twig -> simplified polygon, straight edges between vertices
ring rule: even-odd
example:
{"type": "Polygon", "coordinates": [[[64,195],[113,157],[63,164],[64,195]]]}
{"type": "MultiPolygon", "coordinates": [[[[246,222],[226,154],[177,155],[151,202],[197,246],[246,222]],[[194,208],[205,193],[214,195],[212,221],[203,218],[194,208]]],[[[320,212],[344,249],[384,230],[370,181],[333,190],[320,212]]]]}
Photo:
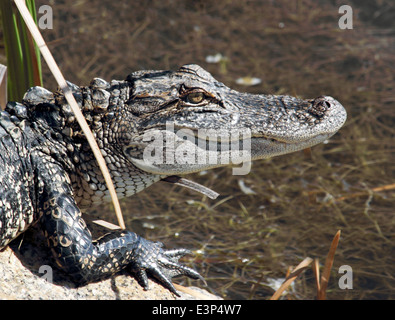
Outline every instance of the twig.
{"type": "MultiPolygon", "coordinates": [[[[366,195],[370,193],[368,191],[364,191],[362,192],[357,192],[350,195],[343,196],[336,199],[334,200],[337,201],[342,201],[350,198],[354,198],[366,195]]],[[[371,189],[372,192],[378,192],[391,190],[395,189],[395,184],[388,184],[390,185],[386,185],[378,187],[371,189]]]]}

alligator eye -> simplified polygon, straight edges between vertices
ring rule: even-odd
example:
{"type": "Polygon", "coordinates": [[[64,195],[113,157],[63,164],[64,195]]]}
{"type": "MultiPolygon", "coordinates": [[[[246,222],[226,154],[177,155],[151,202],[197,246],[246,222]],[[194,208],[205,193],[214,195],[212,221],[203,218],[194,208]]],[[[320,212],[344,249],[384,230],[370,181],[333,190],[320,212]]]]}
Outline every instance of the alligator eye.
{"type": "Polygon", "coordinates": [[[186,97],[186,101],[193,104],[198,104],[204,100],[205,96],[206,95],[202,92],[191,92],[193,93],[189,93],[186,97]]]}

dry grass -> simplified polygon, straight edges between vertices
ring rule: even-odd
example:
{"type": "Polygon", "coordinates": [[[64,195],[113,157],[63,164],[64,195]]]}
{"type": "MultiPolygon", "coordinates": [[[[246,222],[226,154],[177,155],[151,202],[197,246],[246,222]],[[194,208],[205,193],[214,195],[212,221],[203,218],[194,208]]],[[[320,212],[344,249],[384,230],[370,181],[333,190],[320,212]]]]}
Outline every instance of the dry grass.
{"type": "Polygon", "coordinates": [[[291,271],[289,268],[287,273],[286,278],[280,287],[273,295],[269,300],[278,300],[281,296],[285,290],[287,290],[290,286],[303,271],[314,261],[312,267],[314,272],[316,284],[317,294],[316,296],[317,300],[326,300],[326,291],[328,284],[336,250],[340,239],[340,229],[336,234],[333,240],[325,262],[324,270],[320,278],[319,265],[319,261],[316,257],[314,260],[308,257],[303,260],[296,268],[291,271]]]}

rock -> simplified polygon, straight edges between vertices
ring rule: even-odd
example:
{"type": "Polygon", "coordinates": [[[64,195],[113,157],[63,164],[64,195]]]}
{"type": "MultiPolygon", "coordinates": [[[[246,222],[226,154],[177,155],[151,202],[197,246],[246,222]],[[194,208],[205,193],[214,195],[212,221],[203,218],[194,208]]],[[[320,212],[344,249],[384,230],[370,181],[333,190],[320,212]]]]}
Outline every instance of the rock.
{"type": "Polygon", "coordinates": [[[80,287],[76,287],[74,283],[70,281],[64,273],[55,267],[52,268],[54,261],[48,248],[23,240],[20,246],[20,239],[16,239],[0,253],[0,273],[2,276],[0,282],[0,299],[29,299],[61,300],[65,299],[96,300],[100,299],[143,300],[173,300],[180,299],[184,300],[199,299],[221,299],[205,290],[193,287],[187,288],[177,285],[177,289],[182,297],[176,296],[152,280],[149,281],[149,290],[145,290],[137,283],[135,279],[125,272],[121,273],[101,282],[93,283],[80,287]]]}

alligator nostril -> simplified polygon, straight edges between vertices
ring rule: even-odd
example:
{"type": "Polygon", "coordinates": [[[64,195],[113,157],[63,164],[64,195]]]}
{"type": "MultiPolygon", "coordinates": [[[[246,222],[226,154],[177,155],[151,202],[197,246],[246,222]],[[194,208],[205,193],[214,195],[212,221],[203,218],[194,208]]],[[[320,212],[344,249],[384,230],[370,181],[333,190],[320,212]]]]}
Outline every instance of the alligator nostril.
{"type": "Polygon", "coordinates": [[[312,103],[311,109],[309,111],[311,114],[319,118],[322,118],[331,106],[330,102],[327,101],[325,97],[317,97],[312,103]]]}

